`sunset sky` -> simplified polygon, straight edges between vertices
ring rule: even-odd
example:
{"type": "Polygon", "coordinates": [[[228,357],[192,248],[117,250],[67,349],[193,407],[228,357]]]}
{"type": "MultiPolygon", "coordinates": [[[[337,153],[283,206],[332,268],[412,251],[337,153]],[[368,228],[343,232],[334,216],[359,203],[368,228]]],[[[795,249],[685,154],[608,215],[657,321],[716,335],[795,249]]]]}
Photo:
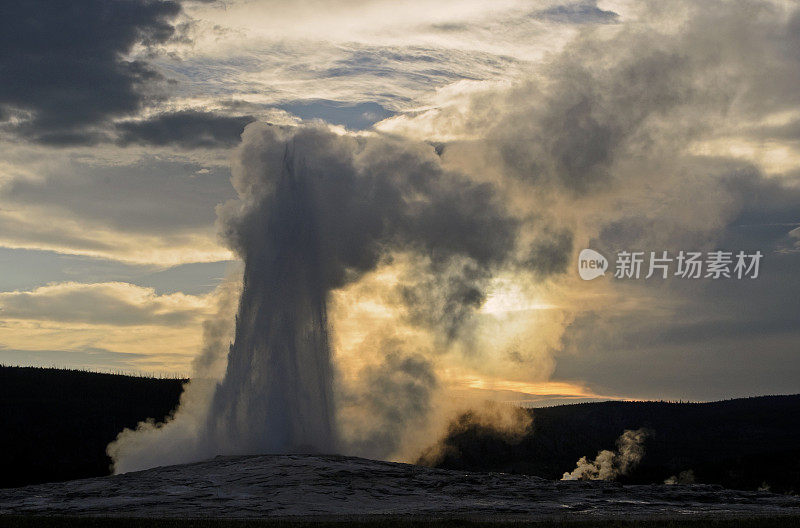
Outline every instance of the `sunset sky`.
{"type": "MultiPolygon", "coordinates": [[[[241,262],[218,232],[224,204],[238,197],[231,172],[249,159],[241,138],[255,142],[263,124],[314,126],[360,141],[382,137],[486,190],[514,228],[502,257],[480,260],[480,247],[438,266],[415,243],[387,248],[379,265],[331,292],[330,314],[337,372],[343,379],[367,376],[395,349],[412,349],[453,392],[535,404],[598,398],[713,399],[800,391],[800,5],[789,1],[483,1],[239,0],[201,1],[99,0],[64,4],[44,1],[7,2],[0,10],[0,363],[188,376],[204,343],[204,321],[233,320],[241,262]],[[614,279],[614,257],[619,251],[668,252],[762,252],[758,278],[614,279]],[[578,252],[593,247],[612,261],[606,276],[584,282],[578,275],[578,252]]],[[[507,230],[487,230],[481,249],[505,244],[492,235],[507,230]]]]}

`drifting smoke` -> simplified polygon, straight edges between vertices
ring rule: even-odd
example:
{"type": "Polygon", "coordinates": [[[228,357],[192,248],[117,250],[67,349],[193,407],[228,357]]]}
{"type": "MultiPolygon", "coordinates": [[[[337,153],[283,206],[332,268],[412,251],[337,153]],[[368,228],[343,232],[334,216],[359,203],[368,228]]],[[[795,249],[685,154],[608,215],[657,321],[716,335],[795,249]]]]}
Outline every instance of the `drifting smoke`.
{"type": "Polygon", "coordinates": [[[614,480],[620,476],[625,475],[639,463],[644,455],[643,442],[652,433],[646,429],[642,428],[637,430],[625,430],[616,442],[617,446],[617,451],[601,450],[593,461],[589,461],[585,456],[580,458],[575,469],[571,472],[565,472],[561,480],[614,480]]]}

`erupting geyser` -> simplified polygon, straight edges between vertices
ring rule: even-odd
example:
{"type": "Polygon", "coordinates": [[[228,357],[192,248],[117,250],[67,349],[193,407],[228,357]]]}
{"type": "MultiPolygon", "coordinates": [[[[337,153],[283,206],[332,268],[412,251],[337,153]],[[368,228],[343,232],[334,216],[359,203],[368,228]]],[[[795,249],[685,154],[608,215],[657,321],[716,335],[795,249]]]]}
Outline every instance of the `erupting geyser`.
{"type": "Polygon", "coordinates": [[[418,256],[416,274],[404,283],[396,302],[414,304],[408,311],[413,320],[450,340],[484,298],[482,289],[494,270],[510,258],[519,222],[509,214],[491,186],[445,169],[433,145],[384,137],[341,134],[319,125],[285,127],[253,122],[246,128],[232,165],[232,182],[239,196],[217,208],[221,236],[244,262],[243,285],[232,346],[228,347],[230,319],[222,309],[216,322],[206,325],[206,344],[174,415],[164,423],[141,422],[135,430],[125,429],[108,448],[116,473],[199,460],[219,454],[269,454],[299,452],[366,454],[379,457],[394,450],[408,416],[424,414],[429,389],[437,384],[429,363],[398,344],[398,338],[376,352],[385,354],[384,361],[367,372],[360,390],[334,385],[327,312],[331,292],[356,281],[400,252],[418,256]],[[380,434],[347,435],[355,423],[377,429],[380,434]],[[385,400],[408,398],[409,404],[396,408],[385,400]],[[342,400],[335,406],[334,386],[342,400]]]}
{"type": "Polygon", "coordinates": [[[250,239],[243,249],[245,265],[243,289],[237,320],[235,339],[229,353],[227,371],[213,398],[208,419],[208,434],[230,452],[251,453],[278,453],[302,451],[333,452],[336,446],[332,389],[331,361],[326,312],[327,292],[319,238],[320,232],[308,187],[307,176],[288,145],[275,191],[255,207],[254,213],[266,220],[250,226],[247,235],[250,239]]]}

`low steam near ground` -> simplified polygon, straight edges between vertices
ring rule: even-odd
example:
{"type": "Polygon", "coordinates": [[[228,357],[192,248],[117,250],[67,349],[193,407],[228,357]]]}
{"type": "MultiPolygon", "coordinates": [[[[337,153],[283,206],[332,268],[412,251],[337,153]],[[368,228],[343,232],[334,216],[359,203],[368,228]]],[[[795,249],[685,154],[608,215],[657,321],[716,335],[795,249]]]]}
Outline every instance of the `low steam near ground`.
{"type": "Polygon", "coordinates": [[[617,447],[616,451],[604,450],[600,451],[594,460],[590,460],[585,456],[579,459],[575,469],[570,472],[565,472],[561,480],[614,480],[619,476],[628,474],[641,460],[645,453],[644,442],[647,437],[652,435],[652,432],[646,429],[626,430],[617,440],[617,447]]]}

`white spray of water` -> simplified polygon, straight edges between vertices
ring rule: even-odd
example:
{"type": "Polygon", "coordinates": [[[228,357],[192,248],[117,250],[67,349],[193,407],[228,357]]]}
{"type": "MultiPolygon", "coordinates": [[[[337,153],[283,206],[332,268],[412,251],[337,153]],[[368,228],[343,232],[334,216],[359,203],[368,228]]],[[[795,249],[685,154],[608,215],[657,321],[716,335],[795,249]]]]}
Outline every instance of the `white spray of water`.
{"type": "Polygon", "coordinates": [[[244,286],[238,314],[235,341],[230,351],[226,375],[216,392],[210,410],[207,433],[212,443],[229,453],[278,453],[304,451],[333,452],[336,448],[332,388],[331,359],[327,320],[327,292],[320,243],[320,228],[308,186],[311,181],[299,171],[291,152],[287,151],[282,172],[273,195],[258,205],[265,223],[251,226],[250,241],[244,248],[244,286]]]}
{"type": "Polygon", "coordinates": [[[576,467],[572,472],[565,472],[561,480],[613,480],[622,475],[626,474],[640,462],[644,455],[644,441],[651,434],[648,429],[641,428],[637,430],[625,430],[617,440],[617,451],[604,450],[600,451],[594,460],[590,461],[586,456],[579,458],[576,467]]]}

